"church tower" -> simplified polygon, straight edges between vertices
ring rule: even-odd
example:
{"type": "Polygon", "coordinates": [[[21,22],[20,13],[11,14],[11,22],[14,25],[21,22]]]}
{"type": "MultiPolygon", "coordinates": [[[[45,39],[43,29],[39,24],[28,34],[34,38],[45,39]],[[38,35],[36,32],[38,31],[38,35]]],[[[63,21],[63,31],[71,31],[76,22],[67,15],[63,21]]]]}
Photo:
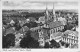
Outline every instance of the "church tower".
{"type": "Polygon", "coordinates": [[[54,22],[57,20],[55,13],[54,4],[53,2],[53,9],[52,10],[54,22]]]}
{"type": "Polygon", "coordinates": [[[46,9],[45,13],[46,11],[45,16],[46,21],[50,20],[49,19],[49,14],[47,6],[47,3],[46,5],[46,9]]]}

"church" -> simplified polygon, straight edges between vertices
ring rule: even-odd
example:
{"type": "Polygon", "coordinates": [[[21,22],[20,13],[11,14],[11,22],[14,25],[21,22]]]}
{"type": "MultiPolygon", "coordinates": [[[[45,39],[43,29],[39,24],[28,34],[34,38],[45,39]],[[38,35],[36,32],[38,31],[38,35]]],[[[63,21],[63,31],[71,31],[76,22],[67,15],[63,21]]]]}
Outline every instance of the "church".
{"type": "Polygon", "coordinates": [[[46,5],[45,15],[45,19],[44,17],[45,21],[44,24],[41,29],[39,29],[38,33],[39,31],[39,37],[40,47],[42,45],[43,47],[46,41],[48,42],[53,39],[55,38],[51,37],[55,35],[53,34],[61,31],[64,29],[64,25],[60,22],[62,21],[58,21],[56,16],[55,13],[54,6],[53,4],[53,8],[52,13],[54,14],[50,15],[47,7],[46,5]]]}

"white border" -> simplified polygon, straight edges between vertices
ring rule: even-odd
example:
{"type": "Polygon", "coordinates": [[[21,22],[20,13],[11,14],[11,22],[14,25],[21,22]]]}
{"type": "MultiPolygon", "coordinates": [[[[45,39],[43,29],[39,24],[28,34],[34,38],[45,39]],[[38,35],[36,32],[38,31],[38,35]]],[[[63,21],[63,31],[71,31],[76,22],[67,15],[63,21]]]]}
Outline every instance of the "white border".
{"type": "MultiPolygon", "coordinates": [[[[80,52],[80,35],[79,35],[79,48],[78,49],[31,49],[32,52],[80,52]]],[[[0,5],[0,51],[2,52],[2,8],[1,7],[2,7],[2,5],[0,5]]],[[[79,17],[78,18],[79,18],[79,21],[80,21],[80,1],[78,0],[79,5],[78,5],[79,7],[78,7],[78,11],[79,11],[79,17]]],[[[56,1],[65,1],[65,0],[56,0],[56,1]]],[[[66,0],[71,2],[71,1],[75,1],[75,0],[66,0]]],[[[3,52],[12,52],[12,51],[3,51],[3,52]]],[[[19,52],[26,52],[26,51],[19,51],[19,52]]],[[[79,32],[80,29],[80,27],[79,27],[78,32],[79,32]]],[[[32,1],[36,1],[36,0],[32,0],[32,1]]],[[[0,0],[0,4],[2,4],[0,0]]],[[[80,26],[80,22],[79,22],[79,26],[80,26]]],[[[14,52],[18,52],[18,51],[14,51],[14,52]]],[[[39,0],[37,0],[38,2],[39,0]]],[[[45,0],[43,0],[44,2],[45,0]]],[[[18,48],[17,50],[19,50],[18,48]]],[[[26,50],[26,49],[23,49],[26,50]]],[[[4,0],[3,0],[4,1],[4,0]]],[[[16,1],[17,1],[17,0],[16,1]]],[[[19,0],[20,1],[20,0],[19,0]]],[[[31,0],[30,1],[31,1],[31,0]]],[[[41,0],[42,1],[42,0],[41,0]]],[[[50,0],[51,1],[51,0],[50,0]]],[[[29,51],[30,52],[30,51],[29,51]]]]}

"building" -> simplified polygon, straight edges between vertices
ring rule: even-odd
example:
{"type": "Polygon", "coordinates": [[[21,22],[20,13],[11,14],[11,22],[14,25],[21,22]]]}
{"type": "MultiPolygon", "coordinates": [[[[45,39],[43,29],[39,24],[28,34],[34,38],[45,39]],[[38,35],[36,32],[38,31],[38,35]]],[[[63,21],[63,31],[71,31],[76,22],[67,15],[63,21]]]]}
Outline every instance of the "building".
{"type": "MultiPolygon", "coordinates": [[[[39,38],[43,41],[39,41],[43,43],[41,44],[45,44],[45,43],[48,39],[49,41],[53,39],[54,39],[54,38],[55,37],[55,38],[56,39],[60,37],[61,40],[61,36],[56,37],[54,35],[56,33],[63,30],[64,29],[64,25],[60,22],[62,21],[58,21],[56,16],[55,15],[55,11],[53,6],[53,15],[50,15],[48,10],[46,6],[46,8],[45,21],[44,25],[42,26],[40,27],[42,27],[41,31],[38,31],[40,36],[42,36],[39,38]],[[52,37],[50,36],[54,36],[52,37]]],[[[43,19],[43,21],[44,21],[44,20],[43,19]]],[[[58,35],[58,34],[57,33],[57,35],[58,35]]]]}
{"type": "Polygon", "coordinates": [[[67,23],[67,22],[65,18],[60,17],[59,16],[58,21],[62,21],[60,22],[64,25],[68,24],[67,23]]]}
{"type": "Polygon", "coordinates": [[[6,35],[11,33],[15,34],[16,30],[15,31],[15,27],[11,27],[7,29],[6,28],[5,33],[6,35]]]}
{"type": "Polygon", "coordinates": [[[38,20],[40,24],[40,21],[43,25],[45,22],[45,16],[40,17],[38,20]]]}
{"type": "Polygon", "coordinates": [[[75,31],[68,30],[63,33],[64,34],[62,40],[64,42],[70,44],[69,47],[71,48],[74,44],[78,45],[78,33],[79,32],[75,31]]]}
{"type": "Polygon", "coordinates": [[[52,22],[49,24],[50,30],[50,34],[52,34],[63,30],[64,29],[64,25],[59,21],[55,21],[57,22],[52,22]]]}
{"type": "Polygon", "coordinates": [[[50,40],[54,39],[57,43],[58,42],[62,39],[63,33],[61,32],[56,32],[58,33],[54,33],[50,35],[50,40]]]}
{"type": "Polygon", "coordinates": [[[38,43],[39,41],[39,46],[44,47],[45,43],[43,35],[43,32],[41,31],[39,32],[39,36],[38,43]]]}
{"type": "Polygon", "coordinates": [[[30,29],[39,33],[39,40],[38,40],[40,44],[40,46],[44,46],[46,41],[50,41],[50,40],[54,39],[54,37],[56,38],[55,39],[55,40],[60,39],[61,39],[61,35],[60,37],[61,33],[59,34],[56,33],[59,32],[63,30],[64,29],[64,25],[60,22],[62,21],[58,21],[56,16],[55,15],[55,11],[53,6],[53,11],[52,11],[53,13],[54,14],[50,15],[48,10],[46,6],[45,17],[42,18],[42,16],[40,20],[42,22],[44,22],[42,26],[40,26],[30,29]],[[55,37],[55,35],[55,34],[60,35],[55,37]],[[54,36],[52,37],[50,36],[54,36]]]}

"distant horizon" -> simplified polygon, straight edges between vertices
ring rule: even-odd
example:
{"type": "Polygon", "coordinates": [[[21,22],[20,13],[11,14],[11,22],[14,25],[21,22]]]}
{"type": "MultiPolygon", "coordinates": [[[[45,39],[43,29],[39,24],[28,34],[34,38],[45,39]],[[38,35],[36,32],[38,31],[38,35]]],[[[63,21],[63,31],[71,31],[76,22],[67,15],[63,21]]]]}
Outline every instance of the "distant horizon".
{"type": "MultiPolygon", "coordinates": [[[[6,9],[1,10],[5,12],[14,10],[14,13],[16,11],[20,12],[18,11],[23,12],[43,12],[47,9],[37,9],[39,10],[33,9],[13,9],[9,10],[11,9],[4,10],[6,9]]],[[[54,11],[61,11],[74,12],[78,12],[78,9],[63,9],[65,10],[61,9],[57,9],[54,11]]],[[[48,11],[52,11],[52,9],[48,9],[48,11]]]]}
{"type": "MultiPolygon", "coordinates": [[[[1,9],[4,10],[45,10],[47,9],[1,9]]],[[[79,10],[77,9],[54,9],[57,10],[79,10]]],[[[53,9],[49,9],[47,10],[52,10],[53,9]]]]}

